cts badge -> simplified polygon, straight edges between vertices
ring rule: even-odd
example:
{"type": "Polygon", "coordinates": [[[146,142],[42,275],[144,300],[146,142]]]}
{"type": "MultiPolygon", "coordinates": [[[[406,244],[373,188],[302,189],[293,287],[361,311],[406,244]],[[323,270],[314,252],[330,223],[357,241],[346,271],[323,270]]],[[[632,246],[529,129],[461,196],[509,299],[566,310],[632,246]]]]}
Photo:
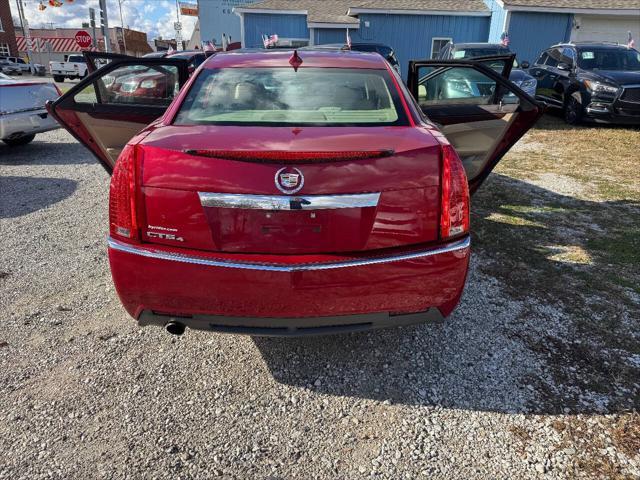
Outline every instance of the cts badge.
{"type": "Polygon", "coordinates": [[[294,167],[284,167],[276,172],[275,179],[275,184],[279,191],[286,194],[294,194],[301,190],[304,184],[304,177],[301,171],[294,167]]]}

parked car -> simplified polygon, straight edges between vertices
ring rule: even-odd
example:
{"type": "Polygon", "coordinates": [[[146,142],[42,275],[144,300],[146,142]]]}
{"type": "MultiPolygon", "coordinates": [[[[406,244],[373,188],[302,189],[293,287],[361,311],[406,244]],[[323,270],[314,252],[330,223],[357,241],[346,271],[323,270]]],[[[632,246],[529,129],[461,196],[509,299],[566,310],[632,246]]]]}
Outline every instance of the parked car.
{"type": "Polygon", "coordinates": [[[50,61],[49,64],[50,72],[56,82],[64,82],[65,78],[72,79],[84,78],[87,74],[88,71],[86,62],[82,54],[76,54],[72,55],[69,55],[65,62],[50,61]]]}
{"type": "Polygon", "coordinates": [[[538,79],[537,97],[545,101],[552,107],[562,109],[567,124],[577,124],[583,121],[591,121],[605,123],[640,124],[640,51],[616,44],[588,42],[581,43],[556,45],[543,52],[540,57],[530,69],[530,73],[538,79]]]}
{"type": "Polygon", "coordinates": [[[388,61],[397,72],[400,73],[400,66],[398,60],[392,47],[379,43],[352,43],[350,47],[345,44],[338,43],[334,44],[325,44],[300,48],[300,50],[322,50],[326,49],[359,51],[364,52],[374,52],[379,54],[388,61]]]}
{"type": "Polygon", "coordinates": [[[7,75],[22,75],[21,69],[15,64],[14,63],[7,60],[0,59],[0,72],[1,72],[7,75]]]}
{"type": "MultiPolygon", "coordinates": [[[[508,47],[501,44],[483,43],[449,43],[441,49],[436,58],[441,59],[462,59],[484,57],[500,55],[511,55],[512,53],[508,47]]],[[[529,68],[529,63],[525,61],[521,65],[514,59],[513,67],[510,73],[509,78],[512,82],[533,97],[536,93],[536,87],[537,83],[536,79],[523,70],[529,68]]]]}
{"type": "Polygon", "coordinates": [[[31,63],[27,62],[21,57],[6,56],[0,56],[0,61],[6,60],[14,64],[23,73],[30,73],[36,75],[43,76],[45,73],[45,69],[43,65],[35,63],[31,63]]]}
{"type": "Polygon", "coordinates": [[[37,82],[29,83],[2,77],[0,81],[0,139],[6,144],[12,146],[24,145],[32,141],[36,134],[59,128],[58,124],[48,113],[45,107],[46,101],[55,100],[60,96],[60,92],[54,84],[47,82],[37,82]]]}
{"type": "Polygon", "coordinates": [[[206,58],[206,53],[201,50],[186,50],[174,52],[170,54],[167,52],[152,52],[144,55],[143,57],[148,58],[171,58],[184,59],[188,61],[188,68],[191,74],[200,64],[202,64],[206,58]]]}
{"type": "Polygon", "coordinates": [[[461,297],[469,262],[469,192],[475,192],[508,149],[537,121],[544,108],[496,71],[472,60],[413,61],[409,66],[409,90],[381,55],[359,52],[275,50],[210,56],[190,80],[187,60],[170,58],[115,59],[76,85],[47,109],[73,135],[92,152],[111,175],[109,257],[113,279],[124,308],[142,325],[160,325],[176,335],[190,328],[261,335],[298,335],[349,331],[430,321],[450,314],[461,297]],[[132,68],[151,68],[165,72],[167,83],[177,74],[180,89],[169,106],[163,92],[155,103],[101,99],[102,79],[132,68]],[[429,84],[450,71],[476,76],[483,75],[494,83],[493,94],[464,99],[428,98],[429,84]],[[512,93],[519,101],[505,104],[500,97],[512,93]]]}

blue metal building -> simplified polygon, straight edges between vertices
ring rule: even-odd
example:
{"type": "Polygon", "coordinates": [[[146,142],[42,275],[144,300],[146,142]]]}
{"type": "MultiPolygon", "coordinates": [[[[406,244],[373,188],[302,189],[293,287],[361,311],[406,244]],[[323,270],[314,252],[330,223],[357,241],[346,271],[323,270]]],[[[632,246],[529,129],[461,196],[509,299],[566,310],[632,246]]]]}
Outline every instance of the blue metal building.
{"type": "Polygon", "coordinates": [[[482,0],[383,0],[379,1],[317,0],[266,0],[234,9],[241,19],[243,47],[256,47],[262,45],[261,35],[278,34],[280,44],[296,46],[346,42],[347,29],[353,42],[376,42],[388,44],[394,48],[405,75],[409,59],[430,58],[448,42],[483,42],[488,38],[491,12],[482,0]]]}
{"type": "Polygon", "coordinates": [[[353,42],[370,42],[383,43],[393,47],[400,62],[405,76],[408,60],[430,58],[448,42],[500,42],[503,33],[508,33],[511,47],[520,60],[535,61],[541,51],[556,43],[567,41],[611,41],[626,44],[628,32],[640,43],[640,0],[261,0],[199,0],[202,40],[219,39],[222,31],[241,41],[244,47],[261,47],[263,35],[279,35],[279,45],[299,46],[346,42],[347,29],[353,42]],[[231,8],[236,15],[232,22],[231,8]]]}

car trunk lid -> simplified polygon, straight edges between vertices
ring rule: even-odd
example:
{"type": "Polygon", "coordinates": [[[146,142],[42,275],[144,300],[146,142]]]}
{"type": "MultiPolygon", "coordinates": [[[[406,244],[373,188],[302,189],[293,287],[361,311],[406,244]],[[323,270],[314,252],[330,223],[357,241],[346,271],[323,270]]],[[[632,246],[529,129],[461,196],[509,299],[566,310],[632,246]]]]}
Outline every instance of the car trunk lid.
{"type": "Polygon", "coordinates": [[[437,239],[440,145],[429,128],[387,127],[304,127],[246,127],[240,128],[217,126],[160,127],[143,140],[142,194],[144,198],[147,228],[142,233],[146,241],[214,251],[251,253],[298,254],[358,251],[433,241],[437,239]]]}

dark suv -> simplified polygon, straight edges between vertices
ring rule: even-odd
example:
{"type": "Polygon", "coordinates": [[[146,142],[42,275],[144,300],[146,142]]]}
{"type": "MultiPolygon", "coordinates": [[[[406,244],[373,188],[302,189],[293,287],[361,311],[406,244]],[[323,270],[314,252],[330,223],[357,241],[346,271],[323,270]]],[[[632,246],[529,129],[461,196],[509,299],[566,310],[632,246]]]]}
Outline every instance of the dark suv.
{"type": "Polygon", "coordinates": [[[616,44],[584,43],[555,45],[544,52],[529,71],[538,81],[536,97],[547,102],[551,107],[562,108],[566,123],[577,124],[583,121],[591,121],[607,123],[640,124],[640,54],[637,50],[616,44]]]}

